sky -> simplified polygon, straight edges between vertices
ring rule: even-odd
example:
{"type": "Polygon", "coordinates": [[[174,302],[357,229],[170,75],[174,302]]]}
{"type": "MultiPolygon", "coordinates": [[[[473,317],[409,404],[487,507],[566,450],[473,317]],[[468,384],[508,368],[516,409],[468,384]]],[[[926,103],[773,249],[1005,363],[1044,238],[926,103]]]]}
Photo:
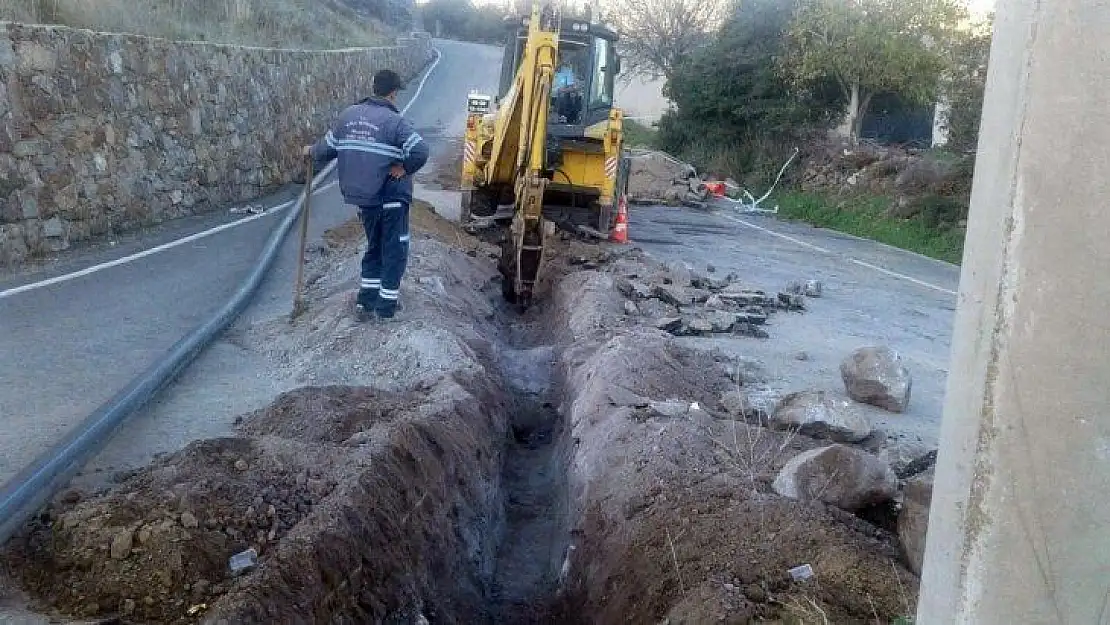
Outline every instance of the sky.
{"type": "Polygon", "coordinates": [[[985,14],[990,12],[994,8],[995,0],[971,0],[969,7],[972,13],[985,14]]]}

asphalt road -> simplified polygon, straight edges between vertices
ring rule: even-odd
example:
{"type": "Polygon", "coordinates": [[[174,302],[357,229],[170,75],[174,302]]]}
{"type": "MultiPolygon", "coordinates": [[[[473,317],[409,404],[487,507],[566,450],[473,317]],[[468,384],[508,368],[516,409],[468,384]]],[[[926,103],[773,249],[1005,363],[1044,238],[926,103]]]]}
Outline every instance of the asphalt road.
{"type": "MultiPolygon", "coordinates": [[[[116,260],[232,221],[227,210],[215,215],[188,219],[116,242],[78,250],[18,274],[0,276],[0,410],[0,482],[7,480],[166,352],[169,347],[218,309],[231,295],[255,264],[269,234],[284,214],[283,210],[173,248],[69,280],[10,294],[10,290],[116,260]]],[[[431,142],[434,160],[442,136],[461,133],[465,120],[465,96],[471,88],[491,89],[496,83],[500,54],[495,48],[452,42],[437,42],[443,57],[406,114],[431,142]]],[[[237,380],[246,374],[233,346],[224,339],[207,351],[185,375],[191,380],[204,379],[212,390],[198,409],[213,411],[238,408],[237,380]]],[[[214,434],[202,415],[181,423],[159,426],[155,414],[175,391],[173,387],[154,406],[135,417],[133,425],[146,433],[126,437],[126,459],[150,453],[134,451],[146,435],[160,447],[178,447],[194,437],[214,434]]],[[[296,237],[292,236],[245,317],[249,320],[289,311],[296,253],[296,237]]],[[[333,186],[314,199],[310,236],[316,241],[325,230],[349,219],[353,214],[333,186]]],[[[293,188],[262,202],[271,207],[296,193],[293,188]]],[[[114,467],[117,461],[98,459],[96,463],[114,467]]],[[[418,81],[413,81],[401,104],[412,94],[418,81]]]]}
{"type": "Polygon", "coordinates": [[[959,267],[898,249],[803,224],[783,222],[772,217],[742,215],[723,207],[712,212],[661,207],[632,207],[629,230],[632,243],[665,262],[684,262],[703,273],[712,264],[717,275],[735,274],[751,287],[774,292],[797,280],[819,280],[823,286],[823,297],[810,299],[805,313],[784,313],[773,317],[768,326],[772,341],[712,339],[712,345],[733,353],[737,358],[755,362],[764,370],[776,394],[806,390],[823,390],[846,398],[838,367],[843,359],[859,346],[886,345],[901,353],[914,379],[908,411],[899,415],[861,406],[874,424],[898,443],[898,452],[912,457],[936,448],[947,374],[952,324],[959,281],[959,267]]]}

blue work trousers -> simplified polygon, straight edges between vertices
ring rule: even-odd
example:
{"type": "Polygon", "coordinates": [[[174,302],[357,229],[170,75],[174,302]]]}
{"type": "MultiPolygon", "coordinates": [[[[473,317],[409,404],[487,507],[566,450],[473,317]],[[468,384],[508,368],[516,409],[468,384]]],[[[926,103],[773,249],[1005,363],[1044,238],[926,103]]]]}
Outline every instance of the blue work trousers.
{"type": "Polygon", "coordinates": [[[386,203],[379,207],[369,206],[360,208],[360,215],[367,239],[367,249],[362,260],[361,280],[358,303],[365,308],[391,314],[396,310],[399,294],[399,286],[407,265],[410,239],[408,219],[409,207],[408,203],[395,201],[386,203]]]}

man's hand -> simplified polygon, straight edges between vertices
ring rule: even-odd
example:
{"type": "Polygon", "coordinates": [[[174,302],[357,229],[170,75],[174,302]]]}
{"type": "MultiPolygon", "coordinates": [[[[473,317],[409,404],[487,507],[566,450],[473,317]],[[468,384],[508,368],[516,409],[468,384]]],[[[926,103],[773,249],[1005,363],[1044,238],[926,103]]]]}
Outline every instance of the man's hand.
{"type": "Polygon", "coordinates": [[[394,179],[398,180],[402,178],[407,174],[403,166],[399,164],[393,164],[390,169],[390,176],[394,179]]]}
{"type": "Polygon", "coordinates": [[[305,145],[302,151],[302,155],[306,157],[308,157],[312,155],[313,150],[313,146],[311,145],[305,145]]]}

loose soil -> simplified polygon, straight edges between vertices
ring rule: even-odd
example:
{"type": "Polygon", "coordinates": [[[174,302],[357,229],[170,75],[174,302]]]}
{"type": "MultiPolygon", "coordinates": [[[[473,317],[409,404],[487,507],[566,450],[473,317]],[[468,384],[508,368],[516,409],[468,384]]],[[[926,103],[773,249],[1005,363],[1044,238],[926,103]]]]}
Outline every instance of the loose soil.
{"type": "Polygon", "coordinates": [[[332,232],[310,258],[310,307],[296,322],[274,318],[238,332],[236,344],[268,355],[273,369],[257,373],[298,381],[298,387],[239,420],[234,437],[199,441],[130,475],[107,493],[66,493],[5,548],[8,569],[41,611],[73,617],[115,618],[119,623],[712,623],[886,623],[913,613],[918,581],[899,561],[895,539],[888,530],[823,504],[803,504],[776,496],[769,486],[779,468],[795,454],[824,442],[762,427],[759,414],[732,416],[720,399],[727,390],[759,390],[761,368],[657,329],[644,318],[628,314],[614,277],[683,281],[673,269],[656,264],[633,248],[600,246],[560,237],[539,305],[520,316],[500,302],[493,249],[418,205],[413,208],[413,257],[402,293],[405,309],[396,321],[355,324],[351,309],[362,230],[356,220],[332,232]],[[229,573],[228,557],[254,547],[259,565],[239,576],[229,573]],[[807,563],[814,577],[795,582],[787,571],[807,563]],[[691,407],[676,414],[652,408],[652,401],[691,407]]]}

